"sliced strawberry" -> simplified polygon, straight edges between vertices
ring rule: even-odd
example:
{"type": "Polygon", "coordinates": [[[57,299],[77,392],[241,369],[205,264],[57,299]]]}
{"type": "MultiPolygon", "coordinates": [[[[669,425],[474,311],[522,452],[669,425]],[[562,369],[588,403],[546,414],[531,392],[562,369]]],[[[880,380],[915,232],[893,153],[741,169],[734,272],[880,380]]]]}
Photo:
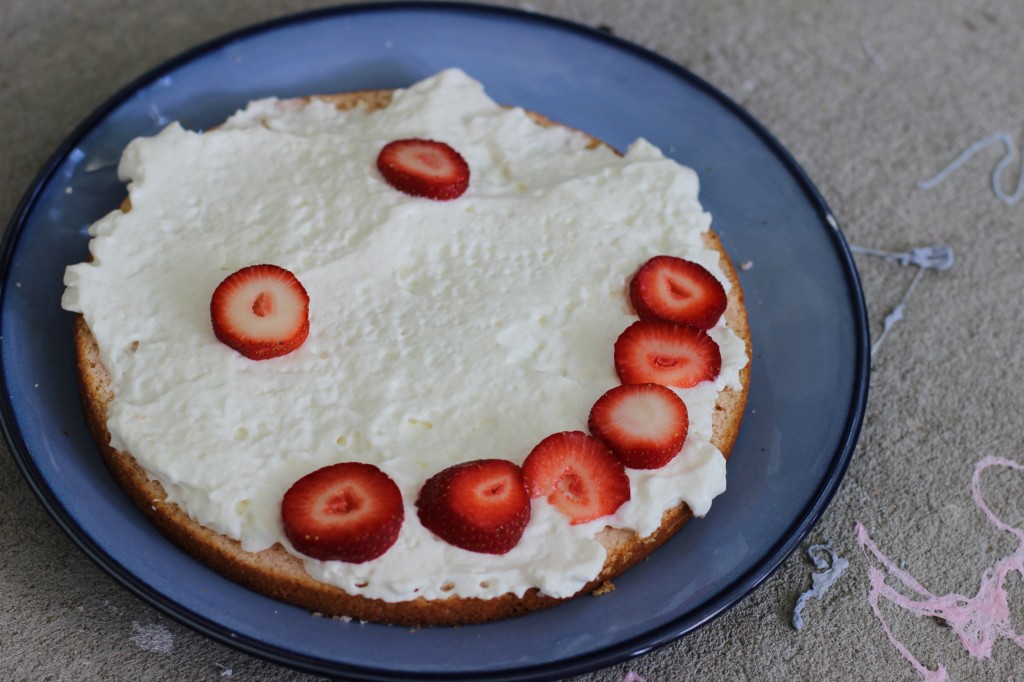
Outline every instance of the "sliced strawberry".
{"type": "Polygon", "coordinates": [[[354,462],[344,462],[319,469],[299,479],[284,495],[281,507],[282,519],[286,535],[296,550],[316,559],[360,563],[377,558],[395,543],[404,519],[404,506],[399,488],[389,476],[373,465],[354,462]]]}
{"type": "Polygon", "coordinates": [[[724,287],[710,272],[698,263],[671,256],[657,256],[647,261],[635,274],[630,285],[630,299],[640,319],[659,319],[682,324],[689,324],[707,330],[716,324],[726,309],[727,299],[724,287]]]}
{"type": "Polygon", "coordinates": [[[607,445],[612,452],[626,467],[638,469],[654,469],[662,467],[678,454],[684,444],[688,431],[688,413],[685,403],[671,390],[659,384],[629,384],[615,387],[604,394],[594,405],[589,415],[589,428],[592,434],[607,445]]]}
{"type": "Polygon", "coordinates": [[[527,490],[532,498],[544,497],[571,521],[573,525],[588,522],[613,513],[630,498],[630,482],[623,466],[600,441],[581,431],[555,433],[542,440],[529,454],[523,464],[523,472],[527,490]]]}
{"type": "Polygon", "coordinates": [[[634,323],[620,334],[614,345],[614,362],[618,376],[623,384],[636,384],[651,383],[681,388],[690,388],[701,382],[717,378],[721,368],[721,354],[717,343],[704,331],[689,325],[679,325],[668,322],[651,320],[641,320],[634,323]]]}
{"type": "Polygon", "coordinates": [[[291,272],[274,265],[261,264],[247,267],[237,271],[223,280],[213,293],[210,304],[211,319],[215,335],[222,342],[250,359],[263,360],[287,354],[301,346],[308,336],[309,326],[308,312],[309,298],[305,289],[291,272]]]}
{"type": "Polygon", "coordinates": [[[530,499],[526,492],[520,467],[510,461],[498,459],[484,459],[454,465],[434,475],[425,482],[416,501],[419,519],[424,526],[450,544],[470,551],[493,554],[505,554],[517,545],[531,517],[530,499]]]}
{"type": "Polygon", "coordinates": [[[469,186],[470,168],[464,158],[454,149],[444,142],[420,139],[401,139],[389,143],[382,148],[377,159],[377,167],[389,184],[396,189],[407,194],[437,200],[450,200],[461,196],[469,186]]]}

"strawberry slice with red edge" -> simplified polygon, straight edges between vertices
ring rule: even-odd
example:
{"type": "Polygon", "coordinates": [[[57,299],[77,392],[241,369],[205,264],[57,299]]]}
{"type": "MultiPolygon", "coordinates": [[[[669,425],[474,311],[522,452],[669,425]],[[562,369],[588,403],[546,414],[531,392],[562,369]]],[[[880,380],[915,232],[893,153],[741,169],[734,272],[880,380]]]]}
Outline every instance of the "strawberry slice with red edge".
{"type": "Polygon", "coordinates": [[[514,463],[503,459],[481,459],[454,465],[430,477],[423,485],[416,501],[417,513],[423,526],[450,544],[473,552],[493,554],[505,554],[517,545],[530,519],[531,513],[530,499],[526,492],[520,467],[514,463]]]}
{"type": "Polygon", "coordinates": [[[612,514],[630,498],[630,482],[623,465],[600,440],[579,431],[555,433],[545,438],[532,450],[523,463],[523,472],[527,490],[532,498],[546,497],[548,501],[567,517],[572,525],[584,523],[612,514]]]}
{"type": "Polygon", "coordinates": [[[642,320],[635,322],[620,334],[614,345],[614,362],[617,373],[623,384],[639,384],[652,383],[680,388],[690,388],[704,381],[711,381],[717,378],[721,369],[721,353],[718,345],[705,331],[690,325],[680,325],[658,320],[642,320]]]}
{"type": "Polygon", "coordinates": [[[657,469],[671,461],[681,450],[688,432],[688,413],[685,403],[670,389],[658,384],[629,384],[615,387],[604,394],[594,405],[589,416],[589,429],[594,436],[606,444],[615,456],[628,468],[641,469],[657,469]]]}
{"type": "Polygon", "coordinates": [[[215,290],[210,301],[210,311],[213,330],[217,339],[250,359],[263,360],[281,356],[292,352],[304,343],[309,333],[309,297],[303,286],[291,272],[275,265],[259,264],[243,268],[225,278],[215,290]]]}
{"type": "Polygon", "coordinates": [[[413,138],[392,141],[382,148],[377,159],[377,166],[386,181],[394,188],[409,195],[436,200],[450,200],[461,196],[468,188],[470,177],[470,169],[466,161],[455,149],[444,142],[413,138]]]}
{"type": "Polygon", "coordinates": [[[396,542],[404,519],[404,507],[400,490],[390,477],[374,465],[355,462],[343,462],[319,469],[297,480],[284,495],[281,506],[281,513],[285,534],[297,551],[316,559],[361,563],[380,557],[396,542]]]}
{"type": "Polygon", "coordinates": [[[708,270],[698,263],[672,256],[662,255],[648,260],[636,273],[630,283],[630,300],[639,317],[643,319],[658,319],[681,324],[689,324],[707,330],[716,324],[726,309],[727,299],[724,287],[708,270]]]}

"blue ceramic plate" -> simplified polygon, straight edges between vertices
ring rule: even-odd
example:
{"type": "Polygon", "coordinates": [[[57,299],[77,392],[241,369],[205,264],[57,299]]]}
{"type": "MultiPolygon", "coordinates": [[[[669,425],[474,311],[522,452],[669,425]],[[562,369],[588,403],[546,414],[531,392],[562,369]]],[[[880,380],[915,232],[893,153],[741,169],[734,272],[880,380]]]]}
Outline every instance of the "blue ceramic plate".
{"type": "Polygon", "coordinates": [[[811,530],[836,490],[854,449],[867,397],[868,337],[862,293],[847,247],[822,198],[789,154],[755,120],[713,88],[673,62],[601,32],[538,15],[482,6],[418,3],[350,6],[290,18],[228,36],[184,55],[132,84],[87,120],[61,147],[22,201],[4,241],[0,341],[4,387],[0,407],[10,449],[44,506],[86,554],[132,591],[176,619],[230,646],[299,669],[366,680],[450,679],[535,680],[565,676],[603,667],[668,643],[724,612],[769,576],[811,530]],[[59,308],[64,267],[87,257],[87,225],[117,206],[125,194],[116,176],[116,161],[129,139],[155,133],[173,119],[195,129],[217,124],[252,98],[405,86],[448,66],[459,66],[481,81],[496,100],[528,107],[622,148],[641,135],[702,175],[701,197],[735,263],[753,263],[741,272],[753,335],[752,387],[743,429],[729,465],[729,488],[705,519],[692,523],[649,560],[616,581],[617,590],[598,599],[582,599],[516,620],[474,627],[414,630],[309,617],[309,612],[266,599],[225,580],[171,545],[137,511],[108,474],[88,433],[78,401],[72,347],[72,316],[59,308]]]}

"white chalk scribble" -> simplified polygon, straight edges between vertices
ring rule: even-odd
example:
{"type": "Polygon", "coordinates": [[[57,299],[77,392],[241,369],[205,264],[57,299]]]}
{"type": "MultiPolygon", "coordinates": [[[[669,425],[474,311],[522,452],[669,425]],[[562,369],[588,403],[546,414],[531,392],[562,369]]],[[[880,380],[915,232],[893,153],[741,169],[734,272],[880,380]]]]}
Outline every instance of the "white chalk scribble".
{"type": "Polygon", "coordinates": [[[1018,164],[1018,176],[1014,190],[1008,194],[1002,189],[1002,176],[1018,158],[1018,148],[1012,135],[1006,132],[998,132],[972,144],[936,175],[918,184],[918,188],[922,190],[928,190],[942,182],[963,165],[975,154],[989,146],[1002,144],[1005,149],[1005,154],[995,166],[991,175],[991,183],[993,192],[999,200],[1008,205],[1016,205],[1024,195],[1024,165],[1018,164]]]}
{"type": "Polygon", "coordinates": [[[133,620],[132,625],[133,634],[128,639],[140,648],[147,651],[158,653],[169,653],[173,650],[174,640],[173,635],[165,626],[158,624],[143,625],[133,620]]]}
{"type": "Polygon", "coordinates": [[[792,617],[792,624],[797,631],[801,630],[805,624],[802,615],[803,608],[811,598],[822,599],[824,595],[842,575],[849,566],[848,560],[837,555],[832,548],[831,543],[812,545],[808,550],[808,555],[814,564],[817,570],[812,576],[812,587],[800,595],[796,603],[792,617]]]}
{"type": "Polygon", "coordinates": [[[939,663],[935,669],[928,668],[894,635],[880,608],[880,600],[884,599],[915,616],[941,619],[957,635],[966,650],[973,658],[988,659],[996,642],[1002,637],[1024,649],[1024,635],[1014,629],[1006,588],[1011,572],[1024,576],[1024,530],[1010,525],[998,518],[987,505],[981,493],[981,475],[987,468],[1000,467],[1024,472],[1024,465],[1007,459],[989,456],[977,462],[971,482],[971,492],[976,505],[995,528],[1013,536],[1018,543],[1016,549],[982,571],[978,592],[974,597],[953,593],[938,595],[930,591],[881,552],[860,521],[856,525],[857,540],[868,563],[869,592],[868,601],[886,636],[897,650],[927,682],[946,682],[949,678],[945,666],[939,663]],[[891,577],[895,584],[886,581],[891,577]]]}

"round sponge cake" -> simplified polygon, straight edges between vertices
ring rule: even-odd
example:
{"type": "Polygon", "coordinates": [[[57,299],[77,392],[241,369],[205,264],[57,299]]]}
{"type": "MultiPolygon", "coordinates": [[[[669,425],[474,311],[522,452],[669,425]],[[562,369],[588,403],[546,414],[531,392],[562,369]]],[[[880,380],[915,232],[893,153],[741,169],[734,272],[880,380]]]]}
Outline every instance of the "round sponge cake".
{"type": "MultiPolygon", "coordinates": [[[[233,580],[268,596],[322,613],[369,621],[415,626],[454,625],[485,622],[515,616],[559,603],[568,597],[554,598],[533,587],[520,596],[512,593],[486,598],[457,596],[389,601],[352,593],[312,578],[299,558],[278,544],[257,552],[243,550],[241,543],[196,522],[178,505],[168,501],[164,487],[138,464],[131,453],[113,447],[107,426],[110,406],[114,398],[111,377],[102,361],[97,342],[83,316],[79,314],[75,334],[81,393],[88,423],[106,463],[115,478],[157,527],[187,552],[233,580]]],[[[666,510],[656,531],[642,538],[633,531],[607,527],[597,537],[608,552],[602,569],[578,594],[610,589],[610,581],[641,560],[674,535],[694,515],[685,503],[666,510]]],[[[749,378],[749,361],[740,371],[740,389],[727,387],[718,393],[713,411],[711,442],[727,459],[736,441],[746,401],[749,378]]],[[[716,235],[709,230],[703,236],[706,247],[719,253],[719,266],[730,284],[725,321],[729,328],[741,339],[750,358],[750,335],[740,282],[716,235]]],[[[392,100],[392,91],[366,91],[318,97],[340,109],[361,107],[371,110],[386,108],[392,100]]],[[[530,118],[539,126],[558,125],[533,113],[530,118]]],[[[302,107],[309,99],[286,102],[286,106],[302,107]]],[[[591,137],[591,147],[603,144],[591,137]]],[[[132,210],[127,201],[121,210],[132,210]]]]}

